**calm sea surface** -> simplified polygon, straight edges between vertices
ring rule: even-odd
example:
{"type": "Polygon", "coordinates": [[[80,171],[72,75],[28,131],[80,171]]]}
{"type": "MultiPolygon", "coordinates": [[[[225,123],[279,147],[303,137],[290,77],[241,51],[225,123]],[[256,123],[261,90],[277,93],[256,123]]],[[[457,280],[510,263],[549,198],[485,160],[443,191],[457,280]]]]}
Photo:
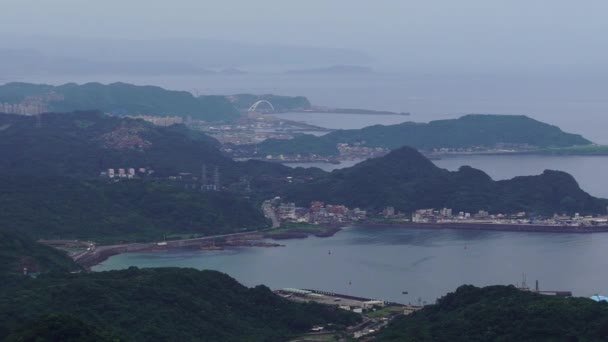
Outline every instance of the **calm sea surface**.
{"type": "Polygon", "coordinates": [[[539,280],[541,290],[572,290],[576,296],[589,296],[597,293],[608,294],[607,259],[608,233],[578,235],[571,234],[466,231],[462,230],[435,230],[355,227],[346,229],[330,238],[310,237],[306,239],[284,241],[287,247],[269,248],[240,248],[223,251],[182,251],[124,254],[115,256],[93,269],[97,271],[120,269],[131,266],[146,267],[160,267],[175,266],[218,270],[226,273],[248,286],[263,284],[275,289],[287,287],[310,288],[416,304],[419,300],[429,302],[463,284],[485,285],[522,283],[522,275],[526,274],[528,285],[533,286],[535,280],[539,280]],[[401,291],[408,291],[409,295],[403,295],[401,291]]]}

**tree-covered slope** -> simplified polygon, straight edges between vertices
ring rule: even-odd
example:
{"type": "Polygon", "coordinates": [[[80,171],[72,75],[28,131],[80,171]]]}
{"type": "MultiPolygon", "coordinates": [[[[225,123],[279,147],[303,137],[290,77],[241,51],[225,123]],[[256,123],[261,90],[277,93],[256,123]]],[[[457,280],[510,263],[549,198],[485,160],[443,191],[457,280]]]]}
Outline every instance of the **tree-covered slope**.
{"type": "Polygon", "coordinates": [[[491,148],[500,144],[515,145],[527,145],[538,148],[547,147],[562,147],[591,144],[591,142],[579,135],[562,132],[560,128],[520,115],[467,115],[457,119],[440,120],[423,123],[407,122],[389,126],[378,125],[352,130],[338,130],[323,136],[314,138],[307,136],[296,137],[291,141],[268,139],[259,144],[259,152],[264,153],[301,154],[314,153],[326,155],[337,154],[336,143],[358,143],[363,146],[393,149],[405,146],[409,146],[422,150],[430,150],[440,148],[465,148],[482,147],[491,148]]]}
{"type": "Polygon", "coordinates": [[[48,314],[17,329],[4,339],[5,342],[95,342],[119,342],[125,340],[84,322],[69,315],[48,314]]]}
{"type": "Polygon", "coordinates": [[[519,290],[511,286],[493,286],[481,288],[468,285],[459,287],[455,292],[442,297],[435,305],[430,305],[408,316],[400,317],[392,322],[377,335],[376,341],[443,341],[448,342],[463,341],[608,341],[608,303],[598,303],[586,298],[568,298],[547,296],[519,290]]]}
{"type": "Polygon", "coordinates": [[[219,272],[172,268],[146,269],[131,268],[127,270],[84,274],[45,275],[34,279],[25,279],[20,287],[0,292],[0,339],[13,333],[25,330],[22,326],[28,326],[49,314],[68,315],[88,325],[93,326],[130,341],[284,341],[295,334],[307,332],[313,325],[332,323],[338,326],[350,325],[358,320],[357,315],[334,307],[291,302],[276,295],[263,285],[248,289],[228,276],[219,272]]]}
{"type": "Polygon", "coordinates": [[[199,174],[203,163],[210,167],[218,166],[227,176],[234,176],[234,162],[223,155],[218,149],[219,143],[213,138],[180,125],[165,127],[158,127],[144,121],[110,116],[97,112],[75,112],[71,113],[50,113],[41,115],[39,123],[35,117],[16,115],[0,114],[0,174],[46,176],[72,176],[95,177],[108,168],[151,168],[160,176],[176,175],[181,172],[195,172],[199,174]]]}
{"type": "Polygon", "coordinates": [[[141,114],[165,116],[178,116],[209,121],[228,121],[238,118],[239,114],[235,107],[223,96],[205,96],[195,97],[190,92],[168,90],[154,86],[139,86],[123,83],[115,83],[106,85],[98,83],[89,83],[80,85],[72,83],[57,86],[23,83],[8,83],[0,87],[0,102],[13,103],[20,103],[30,97],[38,97],[47,110],[61,112],[91,110],[98,110],[106,113],[125,114],[141,114]]]}
{"type": "Polygon", "coordinates": [[[97,241],[113,242],[123,240],[161,240],[164,235],[173,233],[207,235],[227,233],[266,227],[266,221],[261,212],[252,202],[237,195],[227,192],[185,190],[181,185],[166,181],[129,180],[114,183],[101,180],[79,180],[67,178],[0,178],[0,208],[0,227],[10,231],[28,233],[36,238],[57,239],[93,239],[97,241]]]}
{"type": "Polygon", "coordinates": [[[386,206],[392,206],[405,212],[411,212],[416,209],[449,207],[459,211],[468,211],[487,210],[494,213],[510,213],[522,211],[539,214],[568,213],[605,213],[608,201],[595,198],[581,190],[573,177],[566,173],[557,171],[547,171],[537,176],[525,176],[503,181],[494,181],[484,172],[465,166],[454,172],[439,168],[417,151],[407,146],[393,151],[384,157],[369,159],[352,167],[333,171],[306,184],[296,185],[286,188],[284,195],[289,199],[294,200],[304,205],[314,200],[345,204],[350,207],[360,207],[374,210],[378,210],[386,206]]]}
{"type": "MultiPolygon", "coordinates": [[[[15,275],[23,272],[24,267],[28,269],[28,272],[36,273],[55,272],[67,272],[80,269],[65,253],[50,247],[42,245],[29,238],[22,232],[18,233],[0,229],[0,277],[4,277],[11,274],[15,275]]],[[[3,207],[3,212],[9,209],[3,207]]],[[[7,225],[0,225],[4,227],[7,225]]]]}

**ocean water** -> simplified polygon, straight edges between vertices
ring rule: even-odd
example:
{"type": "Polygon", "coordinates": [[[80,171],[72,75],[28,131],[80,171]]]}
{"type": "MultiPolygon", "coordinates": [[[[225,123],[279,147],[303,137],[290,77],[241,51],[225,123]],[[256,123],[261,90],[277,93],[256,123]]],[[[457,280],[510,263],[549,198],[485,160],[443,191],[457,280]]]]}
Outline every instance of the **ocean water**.
{"type": "Polygon", "coordinates": [[[420,302],[432,303],[435,299],[463,284],[482,286],[497,284],[522,284],[524,274],[531,288],[537,279],[541,290],[568,290],[579,296],[590,296],[596,294],[608,294],[608,274],[602,271],[608,267],[605,247],[608,243],[608,233],[586,234],[567,234],[473,231],[448,229],[438,230],[357,227],[346,229],[329,238],[311,238],[281,241],[287,246],[274,248],[238,248],[222,251],[179,251],[123,254],[114,256],[94,268],[95,271],[122,269],[130,266],[145,267],[161,267],[174,266],[218,270],[226,273],[248,286],[264,284],[274,289],[289,287],[308,288],[414,304],[420,302]],[[402,291],[410,292],[403,296],[402,291]]]}

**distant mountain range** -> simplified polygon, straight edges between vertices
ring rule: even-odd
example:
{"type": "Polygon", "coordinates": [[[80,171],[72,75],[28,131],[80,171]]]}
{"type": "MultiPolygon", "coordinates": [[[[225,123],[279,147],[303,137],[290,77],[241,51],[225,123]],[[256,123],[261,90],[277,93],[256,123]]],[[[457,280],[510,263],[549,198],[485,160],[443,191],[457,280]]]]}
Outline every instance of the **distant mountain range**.
{"type": "Polygon", "coordinates": [[[259,144],[259,151],[264,154],[284,154],[288,155],[301,154],[338,155],[338,150],[336,146],[339,143],[356,144],[360,146],[393,149],[403,146],[410,146],[421,150],[469,148],[481,147],[494,148],[498,145],[532,147],[564,147],[580,145],[588,145],[592,143],[579,135],[564,132],[558,127],[543,123],[523,115],[476,115],[467,115],[457,119],[439,120],[427,123],[405,122],[400,124],[384,126],[380,125],[371,126],[360,129],[337,130],[321,137],[305,135],[290,140],[268,139],[259,144]]]}

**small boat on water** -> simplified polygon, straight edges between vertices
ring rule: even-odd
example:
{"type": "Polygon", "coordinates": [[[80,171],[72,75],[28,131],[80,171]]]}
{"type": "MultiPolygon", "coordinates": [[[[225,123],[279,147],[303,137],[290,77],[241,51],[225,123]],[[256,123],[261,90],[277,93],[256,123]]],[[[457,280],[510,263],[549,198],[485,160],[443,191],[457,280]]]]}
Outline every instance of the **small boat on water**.
{"type": "Polygon", "coordinates": [[[403,293],[404,295],[408,294],[408,291],[402,291],[402,295],[403,293]]]}

